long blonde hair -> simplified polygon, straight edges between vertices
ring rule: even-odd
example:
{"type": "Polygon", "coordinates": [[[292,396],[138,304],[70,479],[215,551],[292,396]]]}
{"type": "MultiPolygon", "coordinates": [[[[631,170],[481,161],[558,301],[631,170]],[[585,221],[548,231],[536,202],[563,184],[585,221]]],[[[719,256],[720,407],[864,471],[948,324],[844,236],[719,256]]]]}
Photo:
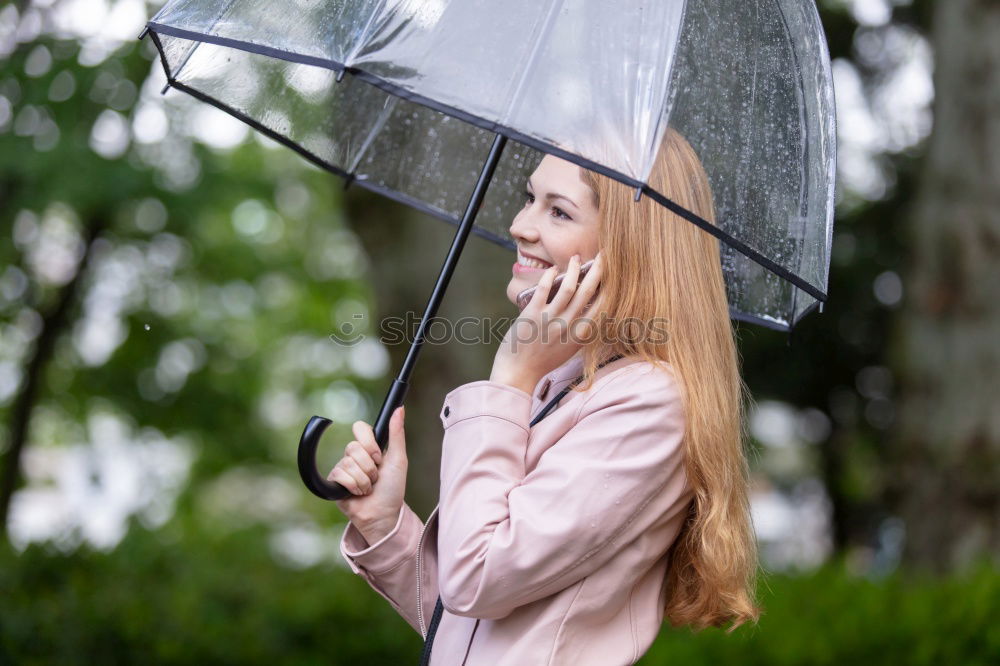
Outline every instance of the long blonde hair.
{"type": "MultiPolygon", "coordinates": [[[[741,376],[733,326],[730,319],[717,239],[646,196],[635,202],[632,188],[583,168],[580,174],[595,194],[601,216],[599,238],[603,269],[599,295],[587,315],[608,321],[666,321],[667,341],[644,334],[630,336],[628,327],[618,327],[613,341],[597,335],[583,350],[585,380],[578,390],[588,389],[600,361],[615,353],[637,357],[661,367],[668,362],[683,389],[685,416],[685,470],[695,493],[687,519],[671,549],[666,582],[665,618],[674,626],[688,625],[697,630],[733,622],[728,631],[761,615],[755,599],[758,564],[756,541],[750,517],[744,410],[752,398],[741,376]]],[[[652,188],[707,221],[716,223],[710,183],[699,159],[690,144],[673,129],[667,130],[648,183],[652,188]]]]}

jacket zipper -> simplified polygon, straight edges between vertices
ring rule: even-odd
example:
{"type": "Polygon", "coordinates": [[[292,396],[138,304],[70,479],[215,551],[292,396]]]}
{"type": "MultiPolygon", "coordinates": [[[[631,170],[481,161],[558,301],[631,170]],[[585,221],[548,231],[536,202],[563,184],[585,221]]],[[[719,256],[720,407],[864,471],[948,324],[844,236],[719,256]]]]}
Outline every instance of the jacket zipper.
{"type": "Polygon", "coordinates": [[[439,506],[436,506],[434,510],[423,526],[418,541],[418,546],[416,558],[416,589],[417,611],[418,621],[422,636],[426,639],[427,631],[422,608],[422,600],[421,583],[422,579],[421,572],[421,556],[424,534],[431,521],[438,510],[439,506]]]}

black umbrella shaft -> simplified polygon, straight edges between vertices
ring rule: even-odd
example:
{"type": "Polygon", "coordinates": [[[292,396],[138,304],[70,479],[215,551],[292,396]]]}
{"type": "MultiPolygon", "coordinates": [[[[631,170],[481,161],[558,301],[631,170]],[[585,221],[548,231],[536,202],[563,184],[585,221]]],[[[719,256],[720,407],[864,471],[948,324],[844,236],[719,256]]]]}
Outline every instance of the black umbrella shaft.
{"type": "Polygon", "coordinates": [[[475,220],[507,141],[505,136],[497,133],[492,144],[444,262],[426,306],[413,342],[380,410],[373,429],[377,441],[384,450],[388,436],[388,422],[394,410],[402,403],[408,388],[408,382],[423,344],[427,329],[437,312],[468,237],[473,228],[475,220]]]}
{"type": "Polygon", "coordinates": [[[426,330],[437,311],[462,252],[467,239],[474,226],[474,222],[504,148],[507,140],[505,136],[498,134],[494,140],[469,201],[422,317],[413,343],[406,357],[397,379],[404,382],[408,380],[424,340],[426,330]]]}
{"type": "MultiPolygon", "coordinates": [[[[400,371],[389,389],[373,428],[375,438],[383,452],[388,444],[389,421],[394,410],[403,402],[408,386],[409,378],[424,340],[427,327],[437,311],[451,278],[501,156],[507,140],[504,136],[497,134],[482,169],[424,312],[414,341],[411,345],[400,371]]],[[[328,500],[341,500],[352,494],[340,483],[328,481],[317,471],[315,456],[322,434],[330,424],[331,420],[318,416],[312,416],[301,436],[298,451],[298,466],[302,480],[309,490],[319,497],[328,500]]]]}

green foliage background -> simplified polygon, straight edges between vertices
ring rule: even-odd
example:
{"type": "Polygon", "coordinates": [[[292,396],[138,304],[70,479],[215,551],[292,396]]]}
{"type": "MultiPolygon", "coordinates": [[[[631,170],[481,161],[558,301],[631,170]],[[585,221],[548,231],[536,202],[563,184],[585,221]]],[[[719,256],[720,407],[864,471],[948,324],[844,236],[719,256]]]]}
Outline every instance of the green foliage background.
{"type": "MultiPolygon", "coordinates": [[[[110,554],[81,550],[67,556],[35,545],[19,556],[7,550],[0,555],[0,588],[6,591],[0,610],[0,657],[12,663],[82,665],[111,663],[290,665],[415,663],[422,644],[418,634],[357,576],[333,564],[296,570],[276,566],[268,551],[266,531],[259,527],[229,532],[179,525],[177,520],[164,530],[151,532],[138,527],[110,554]]],[[[834,562],[805,575],[771,575],[762,580],[761,599],[766,611],[758,625],[739,627],[732,635],[715,628],[698,633],[666,627],[639,664],[740,664],[770,666],[877,664],[992,666],[1000,652],[1000,632],[994,619],[1000,611],[1000,576],[987,565],[952,579],[911,578],[898,573],[876,581],[848,575],[842,562],[834,562]]]]}

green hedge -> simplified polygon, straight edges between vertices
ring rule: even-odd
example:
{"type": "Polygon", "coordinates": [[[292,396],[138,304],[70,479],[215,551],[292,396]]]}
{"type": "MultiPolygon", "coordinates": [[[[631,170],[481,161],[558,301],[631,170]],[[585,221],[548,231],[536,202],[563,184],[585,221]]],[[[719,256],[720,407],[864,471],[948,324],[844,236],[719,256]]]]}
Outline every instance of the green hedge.
{"type": "MultiPolygon", "coordinates": [[[[0,548],[0,662],[16,664],[302,664],[415,664],[421,645],[418,635],[358,577],[341,568],[324,565],[296,572],[274,564],[263,528],[220,535],[173,527],[155,533],[134,527],[121,545],[109,554],[81,550],[67,556],[45,547],[33,547],[20,555],[0,548]]],[[[779,665],[790,664],[1000,664],[1000,572],[984,567],[962,578],[905,580],[900,574],[875,582],[846,575],[838,564],[804,576],[769,576],[761,586],[765,613],[757,627],[742,627],[730,636],[715,628],[698,633],[666,628],[640,664],[702,664],[779,665]]]]}
{"type": "Polygon", "coordinates": [[[386,664],[409,663],[405,656],[420,653],[421,639],[364,581],[347,570],[328,566],[296,571],[279,566],[272,560],[264,530],[245,531],[220,537],[204,534],[177,540],[133,528],[123,544],[108,554],[81,551],[63,556],[34,546],[18,557],[5,550],[0,560],[0,660],[16,664],[102,665],[119,664],[258,664],[277,665],[386,664]]]}
{"type": "Polygon", "coordinates": [[[847,575],[842,565],[832,564],[805,576],[768,576],[761,586],[761,600],[765,611],[757,626],[742,626],[730,635],[719,629],[710,629],[694,634],[690,631],[665,628],[640,664],[728,664],[771,666],[885,664],[896,666],[1000,666],[1000,571],[984,565],[959,578],[935,579],[898,573],[877,581],[847,575]]]}

